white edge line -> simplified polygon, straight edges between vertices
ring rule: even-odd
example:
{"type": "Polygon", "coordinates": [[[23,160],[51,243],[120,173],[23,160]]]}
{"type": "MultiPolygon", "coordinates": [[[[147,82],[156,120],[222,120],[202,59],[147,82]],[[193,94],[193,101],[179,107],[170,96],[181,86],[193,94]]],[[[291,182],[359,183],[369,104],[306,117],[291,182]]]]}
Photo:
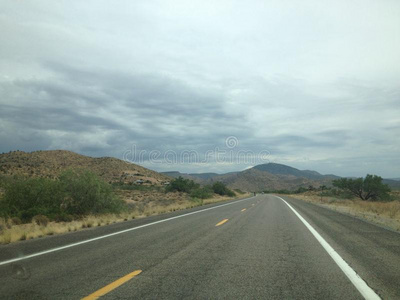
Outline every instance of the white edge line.
{"type": "Polygon", "coordinates": [[[247,198],[228,203],[211,207],[196,211],[176,216],[161,220],[149,223],[135,227],[116,232],[90,239],[54,248],[36,253],[0,262],[0,266],[20,261],[50,253],[77,246],[106,238],[128,232],[140,229],[146,227],[165,222],[176,219],[195,214],[210,210],[215,209],[226,206],[253,199],[255,197],[247,198]]]}
{"type": "Polygon", "coordinates": [[[295,214],[309,230],[314,236],[331,257],[348,278],[353,284],[365,299],[369,300],[376,299],[381,299],[366,283],[347,263],[328,243],[294,208],[281,197],[275,196],[283,201],[295,214]]]}

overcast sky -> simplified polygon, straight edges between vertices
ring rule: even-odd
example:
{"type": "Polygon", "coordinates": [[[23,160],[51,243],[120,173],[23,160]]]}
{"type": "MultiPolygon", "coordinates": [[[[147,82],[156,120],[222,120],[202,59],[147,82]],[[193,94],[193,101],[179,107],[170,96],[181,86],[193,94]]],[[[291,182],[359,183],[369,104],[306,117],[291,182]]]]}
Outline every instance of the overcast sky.
{"type": "Polygon", "coordinates": [[[111,156],[135,160],[142,165],[159,171],[176,170],[184,172],[224,172],[240,170],[262,162],[277,162],[300,168],[346,176],[363,176],[367,173],[400,178],[400,0],[274,1],[151,1],[0,1],[0,152],[65,149],[92,156],[111,156]],[[171,164],[162,158],[167,154],[185,151],[196,151],[202,159],[210,150],[214,153],[207,159],[171,164]],[[253,159],[240,161],[234,159],[239,151],[247,151],[253,159]],[[234,155],[233,159],[217,160],[214,154],[219,151],[234,155]],[[145,153],[140,161],[131,154],[140,152],[145,153]],[[159,154],[150,161],[151,151],[159,154]]]}

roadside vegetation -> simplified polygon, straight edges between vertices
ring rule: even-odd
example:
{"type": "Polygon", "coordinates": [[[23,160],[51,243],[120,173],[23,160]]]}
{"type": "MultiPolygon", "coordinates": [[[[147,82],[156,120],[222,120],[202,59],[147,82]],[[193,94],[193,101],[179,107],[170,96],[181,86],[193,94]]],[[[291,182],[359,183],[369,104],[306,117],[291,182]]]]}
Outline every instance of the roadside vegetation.
{"type": "MultiPolygon", "coordinates": [[[[130,183],[119,182],[110,184],[104,181],[93,173],[86,170],[66,170],[57,179],[41,178],[11,177],[0,177],[0,243],[6,243],[74,231],[94,227],[107,225],[118,222],[190,208],[215,202],[227,200],[233,197],[235,193],[219,182],[209,186],[202,186],[190,180],[179,178],[172,180],[169,185],[164,186],[148,185],[137,185],[130,183]],[[150,197],[154,194],[160,196],[160,201],[128,201],[120,196],[131,192],[143,194],[145,198],[150,197]]],[[[241,192],[242,198],[249,195],[241,192]]]]}
{"type": "Polygon", "coordinates": [[[124,208],[124,204],[122,200],[115,196],[110,185],[100,179],[94,174],[88,171],[69,170],[62,173],[59,178],[55,180],[44,178],[30,178],[16,177],[8,181],[4,186],[4,195],[0,202],[0,213],[2,217],[20,219],[22,223],[30,223],[35,216],[43,216],[51,220],[58,221],[66,221],[75,219],[79,219],[86,215],[92,214],[117,213],[121,212],[124,208]]]}
{"type": "Polygon", "coordinates": [[[390,190],[391,191],[388,185],[382,183],[382,178],[379,176],[369,174],[364,178],[351,179],[345,178],[341,178],[333,181],[333,186],[339,188],[339,189],[359,198],[366,201],[388,201],[392,200],[389,194],[390,190]]]}
{"type": "Polygon", "coordinates": [[[315,188],[311,186],[307,188],[303,187],[299,187],[298,189],[294,190],[283,189],[275,190],[264,190],[263,192],[267,194],[267,193],[278,194],[300,194],[310,190],[314,190],[315,188]]]}
{"type": "Polygon", "coordinates": [[[297,191],[288,193],[285,191],[279,194],[293,195],[297,198],[348,214],[358,217],[394,230],[400,231],[400,190],[391,191],[389,187],[382,183],[382,178],[375,175],[368,175],[364,178],[350,179],[339,179],[333,181],[333,187],[322,186],[318,189],[310,188],[302,192],[297,191]]]}
{"type": "Polygon", "coordinates": [[[231,190],[222,182],[216,182],[211,185],[201,186],[193,181],[189,179],[185,179],[181,176],[171,181],[167,188],[167,192],[174,192],[172,191],[184,192],[190,194],[193,199],[204,199],[211,198],[214,193],[223,196],[233,197],[237,194],[231,190]]]}

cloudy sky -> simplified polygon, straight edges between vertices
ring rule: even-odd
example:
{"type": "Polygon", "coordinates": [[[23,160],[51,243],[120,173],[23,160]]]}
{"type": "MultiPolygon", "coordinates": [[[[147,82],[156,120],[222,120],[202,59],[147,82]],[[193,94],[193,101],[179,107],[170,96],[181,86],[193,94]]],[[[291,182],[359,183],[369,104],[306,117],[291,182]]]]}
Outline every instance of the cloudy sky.
{"type": "Polygon", "coordinates": [[[112,156],[131,160],[158,171],[175,170],[186,172],[225,172],[239,170],[262,162],[275,162],[337,175],[360,176],[370,173],[400,178],[400,0],[274,1],[152,1],[8,1],[0,0],[0,153],[15,150],[31,151],[53,149],[65,149],[92,156],[112,156]],[[198,154],[198,159],[182,159],[182,153],[198,154]],[[237,159],[241,153],[247,153],[244,160],[237,159]]]}

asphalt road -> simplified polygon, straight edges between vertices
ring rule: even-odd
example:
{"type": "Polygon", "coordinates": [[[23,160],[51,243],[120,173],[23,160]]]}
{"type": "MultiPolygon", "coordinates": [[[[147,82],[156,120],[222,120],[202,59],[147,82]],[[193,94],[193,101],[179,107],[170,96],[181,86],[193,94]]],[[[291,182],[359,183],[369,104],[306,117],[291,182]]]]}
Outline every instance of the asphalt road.
{"type": "MultiPolygon", "coordinates": [[[[360,292],[317,239],[295,213],[283,200],[271,195],[260,195],[249,199],[210,206],[96,228],[74,233],[21,242],[0,247],[0,299],[82,299],[96,292],[105,299],[362,299],[360,292]],[[47,253],[42,251],[73,244],[74,246],[47,253]],[[83,244],[75,244],[93,238],[100,238],[83,244]],[[28,254],[41,254],[25,259],[28,254]],[[127,231],[112,235],[123,230],[127,231]]],[[[303,218],[362,279],[376,294],[385,299],[400,299],[400,234],[382,228],[348,216],[295,199],[283,197],[303,218]]]]}

